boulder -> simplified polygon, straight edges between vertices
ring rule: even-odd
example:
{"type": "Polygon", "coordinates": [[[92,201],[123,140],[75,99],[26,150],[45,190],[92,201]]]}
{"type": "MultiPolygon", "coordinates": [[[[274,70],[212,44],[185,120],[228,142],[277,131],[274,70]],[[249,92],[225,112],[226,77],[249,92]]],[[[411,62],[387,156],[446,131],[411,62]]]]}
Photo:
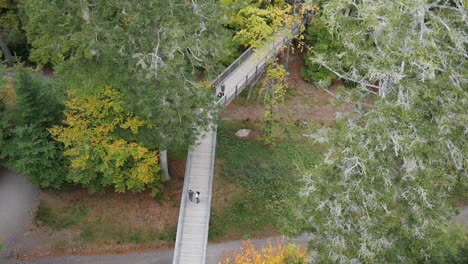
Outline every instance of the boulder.
{"type": "Polygon", "coordinates": [[[252,131],[249,129],[241,129],[239,130],[235,133],[235,135],[236,137],[241,138],[245,138],[249,136],[252,131]]]}

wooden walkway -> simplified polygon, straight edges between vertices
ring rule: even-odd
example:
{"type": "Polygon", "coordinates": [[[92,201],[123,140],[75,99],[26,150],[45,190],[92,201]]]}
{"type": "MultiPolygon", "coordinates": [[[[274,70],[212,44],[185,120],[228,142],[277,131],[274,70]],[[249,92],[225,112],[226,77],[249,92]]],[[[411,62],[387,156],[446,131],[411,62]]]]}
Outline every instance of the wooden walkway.
{"type": "MultiPolygon", "coordinates": [[[[206,260],[206,250],[208,235],[212,186],[215,154],[216,142],[216,125],[213,125],[211,130],[200,137],[196,144],[190,147],[187,159],[183,190],[179,215],[177,234],[173,260],[173,264],[204,264],[206,260]],[[200,199],[200,204],[192,203],[188,202],[188,190],[197,191],[201,192],[200,199]]],[[[222,83],[225,87],[224,96],[217,100],[219,104],[227,105],[246,87],[255,83],[261,75],[266,67],[269,60],[272,59],[288,40],[287,34],[278,34],[273,41],[262,49],[254,51],[250,48],[231,64],[212,84],[216,89],[216,95],[220,92],[222,83]]],[[[298,33],[299,26],[295,26],[289,35],[294,35],[298,33]]]]}
{"type": "Polygon", "coordinates": [[[200,137],[198,141],[198,145],[191,146],[188,154],[185,174],[183,192],[180,210],[177,233],[176,246],[174,253],[173,263],[205,263],[209,220],[210,216],[211,195],[215,153],[216,141],[216,133],[215,128],[200,137]],[[200,203],[196,203],[195,196],[192,203],[190,202],[187,195],[189,190],[200,192],[200,203]]]}

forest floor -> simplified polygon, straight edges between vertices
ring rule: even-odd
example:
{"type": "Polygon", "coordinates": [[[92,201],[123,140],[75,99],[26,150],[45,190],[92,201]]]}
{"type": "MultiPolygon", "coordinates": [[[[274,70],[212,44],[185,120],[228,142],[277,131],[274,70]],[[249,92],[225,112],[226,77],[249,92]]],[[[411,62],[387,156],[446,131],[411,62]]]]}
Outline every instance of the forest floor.
{"type": "MultiPolygon", "coordinates": [[[[175,237],[184,172],[185,160],[171,160],[170,167],[172,178],[161,191],[161,195],[156,199],[151,198],[149,193],[116,193],[111,190],[104,193],[90,194],[82,189],[67,190],[63,192],[51,191],[41,191],[39,198],[40,202],[35,221],[17,249],[18,256],[25,259],[43,256],[51,256],[73,254],[91,255],[145,251],[172,246],[175,237]]],[[[288,85],[290,87],[285,104],[279,111],[284,122],[312,121],[320,125],[330,125],[335,119],[338,112],[349,112],[351,107],[345,106],[336,107],[331,104],[332,97],[329,92],[318,89],[300,77],[300,70],[304,64],[303,54],[297,53],[290,58],[288,85]]],[[[237,211],[226,214],[225,209],[230,208],[233,202],[237,203],[242,188],[237,180],[230,180],[222,177],[226,161],[222,155],[216,162],[212,209],[214,221],[219,220],[219,225],[214,224],[213,230],[225,229],[222,225],[231,223],[234,219],[224,221],[221,217],[232,217],[237,211]]],[[[227,107],[221,115],[222,120],[248,126],[254,130],[252,139],[257,140],[260,135],[260,124],[263,117],[263,106],[255,96],[251,100],[246,101],[246,90],[242,95],[227,107]]],[[[267,237],[278,234],[278,229],[272,224],[262,223],[261,228],[256,228],[256,232],[240,230],[238,226],[221,234],[210,234],[210,238],[215,241],[224,241],[242,238],[256,238],[267,237]]],[[[340,83],[334,83],[328,91],[333,92],[340,83]]],[[[253,148],[258,147],[260,143],[255,140],[253,148]]],[[[284,149],[278,147],[277,152],[281,153],[284,149]]],[[[227,128],[226,133],[235,133],[227,128]]],[[[284,60],[280,55],[280,62],[284,60]]],[[[256,227],[256,222],[251,229],[256,227]]],[[[276,161],[271,159],[272,164],[276,161]]]]}

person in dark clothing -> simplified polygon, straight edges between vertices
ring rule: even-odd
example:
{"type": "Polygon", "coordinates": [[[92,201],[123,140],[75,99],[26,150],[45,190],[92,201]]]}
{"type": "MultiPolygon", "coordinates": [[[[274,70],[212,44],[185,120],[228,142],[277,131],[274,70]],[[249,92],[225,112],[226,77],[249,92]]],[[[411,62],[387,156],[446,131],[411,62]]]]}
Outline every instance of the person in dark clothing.
{"type": "Polygon", "coordinates": [[[189,190],[188,193],[188,197],[191,203],[193,203],[193,198],[194,192],[191,190],[189,190]]]}
{"type": "Polygon", "coordinates": [[[225,95],[224,91],[225,93],[225,87],[224,83],[219,87],[221,87],[221,91],[217,94],[217,97],[220,98],[224,96],[225,95]]]}

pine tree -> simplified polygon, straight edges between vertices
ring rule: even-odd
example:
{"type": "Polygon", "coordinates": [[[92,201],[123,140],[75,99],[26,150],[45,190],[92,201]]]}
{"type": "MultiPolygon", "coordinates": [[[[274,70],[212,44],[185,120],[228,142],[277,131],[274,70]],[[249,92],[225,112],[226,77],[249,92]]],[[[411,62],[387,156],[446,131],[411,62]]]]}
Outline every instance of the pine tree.
{"type": "Polygon", "coordinates": [[[66,167],[66,163],[63,157],[63,151],[59,144],[52,140],[47,128],[60,121],[62,108],[58,97],[54,95],[51,84],[34,75],[23,68],[19,67],[16,76],[16,80],[14,84],[15,98],[15,102],[10,102],[3,100],[3,108],[0,115],[2,140],[0,142],[1,146],[0,159],[4,160],[6,166],[17,171],[19,173],[29,177],[33,182],[37,183],[44,188],[61,188],[65,182],[66,167]]]}

